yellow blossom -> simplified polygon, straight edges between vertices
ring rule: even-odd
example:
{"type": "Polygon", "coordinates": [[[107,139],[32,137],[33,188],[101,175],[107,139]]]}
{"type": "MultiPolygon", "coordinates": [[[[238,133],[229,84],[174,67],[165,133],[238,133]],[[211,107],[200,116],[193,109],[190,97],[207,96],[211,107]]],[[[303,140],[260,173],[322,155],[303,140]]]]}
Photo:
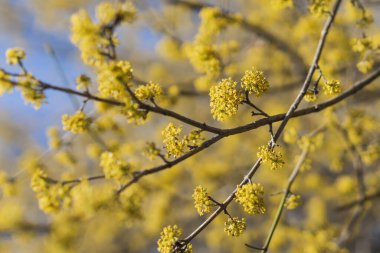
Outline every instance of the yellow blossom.
{"type": "Polygon", "coordinates": [[[305,95],[304,97],[305,101],[309,102],[313,102],[317,100],[317,96],[315,92],[313,91],[308,90],[305,95]]]}
{"type": "Polygon", "coordinates": [[[197,211],[201,216],[206,213],[209,213],[211,210],[212,203],[207,192],[207,189],[201,186],[197,186],[194,191],[193,195],[192,196],[194,200],[194,204],[197,211]]]}
{"type": "Polygon", "coordinates": [[[301,199],[300,195],[291,194],[291,195],[287,197],[285,204],[284,204],[287,209],[290,210],[297,208],[300,204],[300,199],[301,199]]]}
{"type": "Polygon", "coordinates": [[[332,95],[341,93],[342,89],[341,90],[340,82],[337,80],[330,80],[326,82],[325,82],[323,86],[324,93],[327,95],[332,95]]]}
{"type": "Polygon", "coordinates": [[[263,72],[259,70],[258,70],[253,67],[251,70],[247,70],[241,80],[241,85],[243,89],[249,93],[249,94],[254,93],[256,97],[259,97],[265,92],[269,89],[269,83],[266,79],[263,72]]]}
{"type": "Polygon", "coordinates": [[[1,68],[0,70],[0,96],[7,92],[11,92],[13,88],[13,86],[11,82],[10,83],[11,79],[10,76],[5,73],[1,68]]]}
{"type": "Polygon", "coordinates": [[[110,152],[103,152],[100,157],[100,165],[103,169],[104,174],[107,179],[114,179],[119,180],[126,176],[127,174],[130,170],[130,165],[126,162],[118,158],[114,153],[110,152]]]}
{"type": "Polygon", "coordinates": [[[265,145],[260,147],[258,152],[257,155],[260,159],[261,158],[263,163],[266,164],[268,163],[270,166],[271,170],[275,170],[283,168],[283,167],[285,163],[282,155],[279,151],[275,151],[274,149],[269,149],[268,146],[265,145]]]}
{"type": "Polygon", "coordinates": [[[209,95],[210,95],[210,102],[211,112],[215,120],[223,121],[228,118],[236,114],[238,109],[238,105],[242,102],[242,97],[236,89],[237,83],[230,78],[226,79],[222,79],[216,86],[211,87],[209,95]]]}
{"type": "Polygon", "coordinates": [[[232,218],[228,218],[224,225],[225,225],[224,231],[230,236],[238,237],[239,236],[245,231],[246,227],[246,222],[245,218],[243,218],[240,220],[236,217],[232,218]]]}
{"type": "Polygon", "coordinates": [[[104,64],[102,68],[99,69],[97,78],[99,84],[98,89],[100,94],[105,97],[111,97],[118,100],[129,100],[129,95],[128,95],[125,87],[129,82],[132,78],[132,74],[133,70],[129,62],[125,61],[111,61],[106,64],[104,64]]]}
{"type": "Polygon", "coordinates": [[[79,76],[76,79],[76,85],[77,83],[76,89],[79,90],[87,90],[91,83],[91,78],[86,75],[83,74],[79,76]]]}
{"type": "Polygon", "coordinates": [[[25,51],[21,48],[11,48],[6,51],[6,55],[7,63],[11,65],[13,65],[17,64],[23,59],[27,56],[26,55],[25,51]]]}
{"type": "MultiPolygon", "coordinates": [[[[161,233],[161,238],[157,241],[158,246],[157,250],[161,253],[169,253],[173,252],[173,249],[176,243],[179,239],[182,234],[181,228],[180,230],[177,225],[172,226],[168,226],[163,228],[163,230],[161,233]]],[[[192,246],[193,245],[189,244],[185,246],[185,247],[181,252],[187,253],[191,253],[192,251],[192,246]]]]}
{"type": "Polygon", "coordinates": [[[261,214],[265,213],[264,201],[262,195],[265,193],[262,185],[253,183],[249,183],[242,186],[238,186],[235,195],[236,196],[235,201],[241,205],[243,206],[245,212],[249,213],[250,214],[261,214]]]}
{"type": "Polygon", "coordinates": [[[182,140],[179,139],[179,136],[182,130],[182,127],[176,127],[173,123],[169,123],[169,124],[162,132],[164,146],[167,151],[167,156],[169,157],[171,156],[178,157],[184,153],[186,146],[186,142],[182,140]]]}
{"type": "Polygon", "coordinates": [[[68,114],[63,115],[62,117],[62,121],[63,129],[66,131],[70,131],[73,133],[82,133],[87,131],[89,126],[89,120],[86,115],[83,111],[78,111],[70,117],[68,114]]]}
{"type": "Polygon", "coordinates": [[[161,87],[157,84],[152,82],[147,83],[149,84],[139,86],[135,91],[135,94],[137,98],[144,100],[148,100],[161,96],[163,92],[161,87]]]}

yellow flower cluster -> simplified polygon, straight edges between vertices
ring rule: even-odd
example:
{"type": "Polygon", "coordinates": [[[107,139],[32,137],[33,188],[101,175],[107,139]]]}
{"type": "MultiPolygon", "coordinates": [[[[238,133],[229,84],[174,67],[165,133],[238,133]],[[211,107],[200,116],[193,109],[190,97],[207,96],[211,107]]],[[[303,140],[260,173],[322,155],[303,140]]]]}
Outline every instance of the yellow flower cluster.
{"type": "Polygon", "coordinates": [[[54,150],[59,148],[62,144],[62,142],[61,138],[59,134],[59,131],[57,127],[52,127],[48,129],[47,134],[49,141],[49,147],[54,150]]]}
{"type": "Polygon", "coordinates": [[[11,92],[13,87],[12,83],[10,82],[11,80],[10,76],[5,73],[1,68],[0,71],[0,96],[7,92],[11,92]]]}
{"type": "Polygon", "coordinates": [[[211,87],[209,95],[210,97],[210,102],[211,112],[215,120],[223,121],[228,118],[236,114],[238,109],[239,104],[242,102],[243,98],[241,94],[236,90],[237,83],[230,78],[226,79],[222,79],[217,85],[211,87]]]}
{"type": "Polygon", "coordinates": [[[40,209],[47,213],[54,213],[58,212],[61,208],[69,206],[71,202],[71,198],[69,192],[69,188],[60,184],[50,184],[46,181],[48,180],[47,175],[44,171],[38,168],[34,172],[32,176],[31,183],[32,190],[35,192],[38,200],[40,209]]]}
{"type": "Polygon", "coordinates": [[[301,197],[300,196],[300,195],[291,194],[289,197],[287,197],[285,204],[284,204],[287,209],[290,210],[297,208],[300,204],[301,197]]]}
{"type": "Polygon", "coordinates": [[[127,61],[110,61],[105,64],[98,70],[98,74],[97,78],[99,83],[98,90],[101,96],[110,97],[114,98],[118,100],[129,100],[129,97],[125,88],[125,87],[132,78],[132,74],[133,70],[129,62],[127,61]]]}
{"type": "Polygon", "coordinates": [[[264,193],[264,189],[262,185],[253,183],[249,183],[242,186],[238,186],[235,195],[236,196],[235,201],[241,205],[248,214],[264,214],[266,210],[264,205],[264,201],[262,196],[264,193]]]}
{"type": "Polygon", "coordinates": [[[311,0],[310,3],[309,7],[309,11],[313,14],[320,16],[329,12],[329,7],[331,0],[311,0]]]}
{"type": "Polygon", "coordinates": [[[378,55],[378,52],[379,46],[375,44],[373,38],[365,37],[361,38],[357,38],[353,39],[352,46],[353,51],[359,53],[360,55],[360,60],[356,65],[359,71],[363,73],[368,73],[373,67],[375,63],[375,60],[378,55]]]}
{"type": "Polygon", "coordinates": [[[75,134],[80,133],[86,132],[88,130],[90,122],[86,115],[83,111],[78,111],[70,117],[68,114],[64,114],[61,119],[64,131],[70,131],[75,134]]]}
{"type": "Polygon", "coordinates": [[[273,149],[269,149],[269,147],[265,145],[259,148],[259,152],[257,154],[258,157],[261,158],[263,163],[266,164],[268,163],[270,166],[271,170],[275,170],[283,168],[285,162],[281,153],[282,152],[277,151],[277,152],[273,149]]]}
{"type": "Polygon", "coordinates": [[[269,89],[269,83],[266,79],[263,72],[254,68],[250,69],[252,70],[247,70],[241,80],[241,84],[242,88],[250,94],[254,92],[256,97],[259,97],[265,92],[269,89]]]}
{"type": "Polygon", "coordinates": [[[246,222],[245,218],[242,218],[240,221],[238,217],[233,217],[232,219],[230,218],[226,221],[224,225],[225,225],[224,231],[230,236],[238,237],[239,236],[245,231],[246,227],[246,222]]]}
{"type": "Polygon", "coordinates": [[[227,21],[221,15],[221,9],[214,7],[206,7],[201,10],[199,15],[201,19],[201,23],[199,28],[198,33],[193,43],[185,45],[184,50],[194,68],[201,73],[205,73],[210,76],[218,76],[220,72],[221,66],[220,60],[216,48],[213,44],[213,39],[220,31],[226,27],[227,21]]]}
{"type": "Polygon", "coordinates": [[[189,134],[184,137],[184,141],[185,141],[187,146],[192,147],[199,147],[197,146],[201,145],[202,141],[204,141],[204,137],[202,137],[201,132],[201,130],[192,130],[189,134]]]}
{"type": "Polygon", "coordinates": [[[80,49],[83,62],[86,64],[98,67],[105,63],[105,55],[107,55],[111,43],[115,45],[118,43],[117,38],[113,35],[110,39],[105,29],[106,27],[122,21],[131,22],[135,19],[136,14],[136,10],[134,6],[131,2],[127,1],[123,3],[113,3],[109,2],[101,3],[97,6],[96,13],[99,22],[97,23],[93,22],[89,14],[85,10],[81,10],[73,15],[71,18],[71,34],[72,32],[71,41],[80,49]]]}
{"type": "Polygon", "coordinates": [[[332,95],[341,93],[342,89],[341,90],[340,82],[337,80],[330,80],[326,82],[325,82],[323,86],[324,93],[327,95],[332,95]]]}
{"type": "Polygon", "coordinates": [[[79,76],[76,79],[76,85],[77,83],[76,89],[79,90],[87,90],[91,83],[91,78],[86,75],[83,74],[79,76]]]}
{"type": "Polygon", "coordinates": [[[186,142],[183,140],[179,140],[179,136],[182,130],[182,127],[176,127],[173,123],[169,123],[169,124],[162,132],[164,147],[166,148],[167,152],[167,156],[171,156],[178,157],[184,153],[186,146],[186,142]]]}
{"type": "Polygon", "coordinates": [[[315,92],[310,90],[308,90],[305,95],[304,97],[305,101],[309,102],[313,102],[317,100],[317,96],[315,92]]]}
{"type": "Polygon", "coordinates": [[[136,12],[137,12],[135,7],[132,3],[127,1],[122,1],[124,2],[103,2],[99,4],[96,8],[96,17],[100,24],[104,25],[111,24],[118,20],[125,22],[131,22],[135,20],[136,16],[136,12]]]}
{"type": "Polygon", "coordinates": [[[212,45],[200,43],[195,43],[190,45],[186,44],[184,48],[186,54],[195,70],[201,73],[204,73],[210,76],[218,76],[221,68],[221,64],[217,54],[212,45]]]}
{"type": "Polygon", "coordinates": [[[7,63],[11,65],[13,65],[17,64],[23,59],[27,56],[26,55],[25,51],[21,48],[11,48],[6,51],[6,55],[7,63]]]}
{"type": "Polygon", "coordinates": [[[148,111],[140,109],[140,105],[131,100],[124,100],[125,104],[125,106],[120,109],[120,112],[126,116],[128,120],[129,123],[133,123],[138,124],[136,125],[142,124],[145,122],[147,117],[148,111]]]}
{"type": "Polygon", "coordinates": [[[169,123],[167,127],[162,131],[163,141],[164,146],[167,151],[167,156],[170,157],[170,156],[177,157],[181,156],[185,152],[187,148],[193,148],[199,146],[204,139],[201,135],[201,131],[197,130],[193,130],[187,135],[180,139],[179,136],[182,130],[182,127],[176,127],[173,123],[169,123]]]}
{"type": "Polygon", "coordinates": [[[142,85],[136,88],[135,93],[136,97],[143,100],[148,100],[161,96],[163,92],[161,87],[157,84],[152,82],[147,83],[149,84],[143,85],[142,85]]]}
{"type": "Polygon", "coordinates": [[[96,66],[104,62],[104,57],[102,53],[106,52],[106,49],[109,45],[109,41],[101,35],[101,27],[93,22],[89,14],[83,9],[71,16],[71,32],[72,34],[71,39],[74,44],[80,49],[81,53],[81,57],[84,63],[87,64],[96,66]]]}
{"type": "MultiPolygon", "coordinates": [[[[173,249],[175,245],[182,233],[181,229],[176,225],[172,226],[168,226],[163,228],[160,239],[158,241],[158,249],[157,247],[158,252],[163,253],[169,253],[173,252],[173,249]]],[[[181,252],[187,253],[191,253],[192,251],[192,244],[187,244],[185,250],[184,248],[181,252]]]]}
{"type": "Polygon", "coordinates": [[[208,213],[211,211],[212,202],[211,201],[207,192],[207,189],[199,185],[199,186],[196,187],[192,196],[194,200],[194,204],[196,209],[197,209],[198,214],[202,216],[203,214],[208,213]]]}
{"type": "Polygon", "coordinates": [[[148,142],[144,147],[144,149],[143,154],[147,157],[152,160],[156,158],[160,153],[160,149],[157,148],[155,143],[153,142],[148,142]]]}
{"type": "Polygon", "coordinates": [[[20,85],[21,93],[26,104],[27,103],[32,104],[35,109],[39,109],[44,101],[46,97],[40,85],[39,81],[35,78],[29,73],[28,74],[18,77],[18,80],[20,85]]]}
{"type": "Polygon", "coordinates": [[[130,165],[126,162],[118,158],[114,153],[110,152],[103,152],[100,157],[100,165],[102,168],[106,179],[112,179],[121,180],[130,170],[130,165]]]}

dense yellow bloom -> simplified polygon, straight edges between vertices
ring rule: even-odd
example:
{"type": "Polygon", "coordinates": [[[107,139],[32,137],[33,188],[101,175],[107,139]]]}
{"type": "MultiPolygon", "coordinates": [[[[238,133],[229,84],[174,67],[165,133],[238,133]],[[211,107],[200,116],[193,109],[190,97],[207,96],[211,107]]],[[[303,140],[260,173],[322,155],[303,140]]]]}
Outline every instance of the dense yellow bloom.
{"type": "Polygon", "coordinates": [[[48,189],[47,176],[46,172],[39,168],[38,168],[32,173],[31,184],[32,190],[35,192],[40,192],[44,191],[48,189]]]}
{"type": "Polygon", "coordinates": [[[217,54],[212,45],[200,43],[195,42],[194,44],[185,44],[184,49],[186,54],[195,70],[200,73],[204,73],[210,76],[218,76],[221,68],[221,64],[217,54]]]}
{"type": "Polygon", "coordinates": [[[76,79],[76,85],[77,83],[76,89],[79,90],[87,90],[91,83],[91,78],[86,75],[83,74],[79,76],[76,79]]]}
{"type": "Polygon", "coordinates": [[[103,152],[100,157],[100,165],[102,168],[106,179],[114,179],[119,180],[126,176],[127,174],[130,170],[130,165],[126,162],[118,158],[114,153],[110,152],[103,152]]]}
{"type": "Polygon", "coordinates": [[[167,156],[171,156],[178,157],[184,153],[186,146],[186,142],[182,140],[179,139],[179,136],[182,130],[182,127],[176,127],[173,123],[169,123],[168,125],[162,132],[164,146],[167,151],[167,156]]]}
{"type": "Polygon", "coordinates": [[[104,61],[104,56],[101,54],[106,51],[106,49],[109,45],[109,41],[101,36],[101,27],[93,22],[90,17],[88,13],[83,9],[71,16],[71,32],[72,34],[71,39],[74,44],[78,47],[81,52],[81,57],[84,63],[91,65],[96,65],[104,61]]]}
{"type": "Polygon", "coordinates": [[[23,59],[27,56],[26,55],[25,51],[21,48],[11,48],[6,51],[6,55],[7,63],[11,65],[13,65],[17,64],[23,59]]]}
{"type": "Polygon", "coordinates": [[[163,92],[161,87],[157,84],[152,82],[147,83],[149,84],[139,86],[135,91],[136,98],[148,100],[161,96],[163,92]]]}
{"type": "Polygon", "coordinates": [[[327,95],[332,95],[341,93],[342,90],[340,85],[340,81],[336,80],[330,80],[326,82],[325,82],[323,86],[324,93],[327,95]]]}
{"type": "Polygon", "coordinates": [[[20,85],[19,88],[21,89],[21,93],[26,104],[32,104],[35,109],[39,109],[44,101],[46,97],[40,85],[39,81],[35,78],[29,73],[27,75],[21,76],[18,79],[20,85]]]}
{"type": "Polygon", "coordinates": [[[300,196],[300,195],[291,194],[289,197],[287,197],[285,204],[284,204],[287,209],[290,210],[297,208],[300,204],[301,197],[300,196]]]}
{"type": "Polygon", "coordinates": [[[0,96],[7,92],[11,92],[13,88],[13,86],[11,82],[10,83],[11,78],[1,69],[0,70],[0,96]]]}
{"type": "Polygon", "coordinates": [[[62,121],[63,129],[66,131],[70,131],[73,133],[82,133],[87,131],[89,126],[90,122],[86,115],[83,111],[77,111],[76,113],[70,116],[68,114],[64,114],[61,119],[62,121]]]}
{"type": "Polygon", "coordinates": [[[256,97],[259,97],[265,92],[269,89],[269,83],[266,79],[263,72],[259,70],[258,70],[253,67],[251,70],[247,70],[241,80],[241,84],[242,88],[250,94],[254,93],[256,97]]]}
{"type": "Polygon", "coordinates": [[[205,139],[201,134],[202,131],[200,130],[192,130],[189,134],[184,137],[184,140],[187,146],[192,148],[200,146],[203,140],[205,139]]]}
{"type": "Polygon", "coordinates": [[[264,194],[264,190],[262,185],[253,183],[249,183],[242,186],[238,186],[235,195],[236,196],[235,201],[241,205],[243,206],[245,212],[249,213],[250,214],[261,214],[265,213],[264,201],[262,195],[264,194]]]}
{"type": "Polygon", "coordinates": [[[71,201],[69,194],[69,188],[60,184],[49,184],[47,175],[44,171],[40,169],[36,169],[32,176],[31,183],[32,190],[35,192],[38,200],[40,209],[47,213],[54,213],[58,211],[63,207],[68,207],[71,201]]]}
{"type": "Polygon", "coordinates": [[[309,10],[311,13],[319,16],[325,14],[329,12],[329,5],[331,1],[332,0],[311,0],[311,2],[309,6],[309,10]]]}
{"type": "Polygon", "coordinates": [[[207,189],[201,186],[197,186],[194,191],[193,195],[192,196],[194,200],[194,204],[197,211],[201,216],[206,213],[209,213],[211,210],[212,203],[207,192],[207,189]]]}
{"type": "Polygon", "coordinates": [[[111,24],[115,22],[115,20],[120,20],[124,22],[131,22],[135,19],[136,15],[136,9],[134,5],[130,2],[128,1],[123,1],[123,3],[121,2],[103,2],[99,4],[96,8],[96,16],[100,24],[104,25],[111,24]]]}
{"type": "Polygon", "coordinates": [[[228,219],[225,223],[224,225],[225,225],[224,231],[230,236],[238,237],[239,236],[245,231],[246,227],[246,222],[245,218],[242,218],[240,221],[238,217],[233,217],[233,219],[229,218],[228,219]]]}
{"type": "MultiPolygon", "coordinates": [[[[173,249],[176,243],[179,239],[182,234],[181,228],[180,230],[177,225],[172,226],[168,226],[163,228],[163,231],[161,232],[161,236],[157,243],[158,245],[158,249],[157,247],[158,252],[163,253],[169,253],[173,252],[173,249]]],[[[187,253],[191,253],[192,251],[192,245],[188,244],[185,249],[181,252],[187,253]]]]}
{"type": "Polygon", "coordinates": [[[315,92],[313,91],[308,90],[305,95],[304,98],[307,102],[313,102],[317,100],[317,96],[315,92]]]}
{"type": "Polygon", "coordinates": [[[198,40],[206,42],[210,42],[211,38],[217,34],[223,29],[225,28],[227,24],[227,20],[221,16],[221,9],[216,7],[206,7],[201,9],[199,15],[201,19],[201,23],[197,36],[196,40],[198,40]]]}
{"type": "Polygon", "coordinates": [[[132,78],[132,74],[133,70],[129,62],[127,61],[110,61],[102,66],[98,71],[98,75],[97,77],[99,85],[98,90],[101,95],[106,97],[110,97],[114,98],[118,100],[122,100],[129,99],[125,86],[127,85],[132,78]]]}
{"type": "Polygon", "coordinates": [[[261,161],[265,164],[269,164],[271,169],[271,170],[275,170],[283,168],[285,162],[281,153],[282,152],[276,151],[273,149],[269,149],[268,146],[265,145],[260,147],[258,152],[257,155],[257,156],[263,160],[261,161]]]}
{"type": "Polygon", "coordinates": [[[242,97],[236,89],[237,83],[230,78],[226,79],[222,79],[217,85],[211,87],[209,95],[210,95],[210,103],[211,111],[213,118],[217,120],[222,121],[236,114],[238,109],[239,104],[242,102],[242,97]]]}

